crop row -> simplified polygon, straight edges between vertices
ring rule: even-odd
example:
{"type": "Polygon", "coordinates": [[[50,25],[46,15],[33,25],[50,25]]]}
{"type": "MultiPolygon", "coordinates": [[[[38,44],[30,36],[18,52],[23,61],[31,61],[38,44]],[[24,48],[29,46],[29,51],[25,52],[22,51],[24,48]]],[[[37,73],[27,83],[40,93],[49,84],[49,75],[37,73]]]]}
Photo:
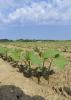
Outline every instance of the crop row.
{"type": "Polygon", "coordinates": [[[53,63],[61,69],[63,69],[66,64],[68,63],[66,58],[64,58],[63,54],[59,51],[53,49],[49,49],[45,51],[42,51],[36,47],[31,51],[25,51],[25,52],[20,49],[15,49],[17,48],[11,49],[4,47],[0,47],[0,57],[5,61],[9,62],[13,67],[17,67],[21,73],[22,72],[24,75],[24,76],[29,78],[32,77],[36,77],[38,80],[38,85],[40,82],[40,78],[43,77],[49,82],[49,76],[53,74],[54,72],[55,71],[51,70],[51,67],[53,63]],[[47,68],[47,64],[45,64],[45,62],[49,62],[49,64],[47,68]]]}

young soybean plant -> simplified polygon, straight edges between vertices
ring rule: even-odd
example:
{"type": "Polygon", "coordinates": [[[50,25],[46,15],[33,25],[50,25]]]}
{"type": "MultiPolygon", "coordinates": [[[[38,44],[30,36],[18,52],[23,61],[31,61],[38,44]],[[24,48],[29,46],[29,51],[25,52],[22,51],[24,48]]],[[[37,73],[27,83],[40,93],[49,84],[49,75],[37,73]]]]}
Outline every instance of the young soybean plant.
{"type": "Polygon", "coordinates": [[[22,61],[24,61],[25,65],[21,67],[21,71],[23,72],[24,76],[28,77],[28,78],[32,76],[32,72],[31,63],[31,56],[32,52],[30,51],[25,51],[27,52],[23,53],[21,59],[22,57],[22,61]]]}
{"type": "Polygon", "coordinates": [[[49,62],[48,73],[48,84],[49,82],[49,78],[51,70],[52,64],[53,64],[58,67],[58,68],[62,70],[63,68],[64,70],[64,67],[68,62],[66,58],[64,57],[63,53],[57,50],[53,49],[49,49],[43,53],[43,59],[46,60],[46,58],[49,62]]]}
{"type": "MultiPolygon", "coordinates": [[[[38,67],[41,66],[42,61],[38,55],[33,51],[27,51],[23,54],[22,58],[23,56],[23,61],[25,62],[25,66],[22,67],[22,71],[25,76],[29,78],[30,77],[32,76],[39,77],[39,74],[38,74],[42,68],[43,67],[38,67]],[[34,65],[36,66],[36,68],[33,67],[32,69],[31,65],[35,66],[34,65]]],[[[39,79],[38,78],[38,80],[39,80],[39,79]]]]}
{"type": "Polygon", "coordinates": [[[43,71],[42,63],[42,59],[39,57],[41,56],[39,56],[34,52],[33,51],[30,58],[32,65],[35,65],[36,67],[35,69],[34,67],[33,76],[36,77],[37,77],[38,81],[38,85],[40,83],[40,79],[42,75],[43,71]]]}
{"type": "Polygon", "coordinates": [[[30,56],[31,56],[31,52],[30,51],[26,51],[24,58],[25,56],[25,63],[26,63],[28,67],[31,67],[30,56]]]}
{"type": "Polygon", "coordinates": [[[16,49],[12,49],[8,52],[8,56],[12,58],[12,60],[11,64],[13,67],[17,67],[18,65],[18,63],[20,59],[20,55],[22,51],[19,49],[18,49],[14,48],[16,49]]]}
{"type": "MultiPolygon", "coordinates": [[[[69,62],[64,58],[63,54],[60,52],[56,50],[53,49],[48,49],[47,51],[42,52],[42,56],[40,57],[40,59],[36,59],[36,61],[38,60],[39,63],[39,65],[38,65],[39,67],[36,67],[36,74],[37,74],[37,78],[38,78],[38,83],[40,83],[40,79],[42,75],[43,77],[46,77],[48,79],[48,83],[49,83],[49,76],[50,76],[50,72],[51,72],[51,67],[54,62],[55,65],[61,69],[63,69],[66,64],[69,62]],[[45,66],[45,61],[48,60],[49,63],[49,67],[47,68],[47,66],[45,66]],[[42,62],[42,63],[41,62],[42,62]],[[40,66],[39,65],[40,65],[40,66]]],[[[33,58],[34,58],[34,57],[33,58]]],[[[36,62],[37,63],[37,62],[36,62]]]]}

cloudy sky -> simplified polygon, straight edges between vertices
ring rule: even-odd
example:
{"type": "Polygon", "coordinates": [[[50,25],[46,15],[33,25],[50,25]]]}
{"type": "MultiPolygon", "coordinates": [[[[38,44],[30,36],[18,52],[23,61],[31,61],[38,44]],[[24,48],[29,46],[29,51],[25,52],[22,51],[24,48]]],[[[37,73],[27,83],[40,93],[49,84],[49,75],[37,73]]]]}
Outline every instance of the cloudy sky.
{"type": "Polygon", "coordinates": [[[71,37],[71,0],[0,0],[0,38],[17,39],[23,38],[24,39],[57,39],[55,40],[60,39],[69,39],[70,41],[71,37]]]}

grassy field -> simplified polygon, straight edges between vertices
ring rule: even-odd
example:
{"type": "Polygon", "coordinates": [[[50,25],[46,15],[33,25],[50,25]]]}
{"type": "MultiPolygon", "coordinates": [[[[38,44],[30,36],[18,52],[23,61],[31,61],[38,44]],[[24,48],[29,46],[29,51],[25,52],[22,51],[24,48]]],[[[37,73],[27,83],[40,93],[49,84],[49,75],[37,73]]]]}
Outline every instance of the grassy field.
{"type": "MultiPolygon", "coordinates": [[[[7,66],[8,72],[9,74],[10,69],[11,65],[12,66],[11,70],[16,70],[10,75],[13,76],[15,74],[17,76],[13,83],[10,82],[10,85],[15,84],[16,86],[18,85],[22,90],[24,85],[26,92],[27,90],[26,94],[31,95],[39,95],[45,98],[43,99],[32,99],[35,100],[71,100],[71,41],[39,41],[20,40],[12,41],[4,40],[0,40],[0,62],[2,65],[4,70],[5,70],[7,66]],[[60,66],[61,69],[59,69],[55,66],[60,66]],[[19,75],[18,77],[20,71],[21,73],[20,77],[19,75]],[[17,70],[18,72],[18,73],[16,72],[17,70]],[[22,76],[23,73],[23,78],[22,76]],[[18,78],[18,83],[17,81],[18,78]],[[27,83],[28,82],[29,82],[31,83],[27,83]],[[9,70],[8,68],[9,66],[9,70]],[[30,86],[28,85],[30,84],[30,86]]],[[[4,80],[6,86],[7,85],[8,85],[10,80],[12,79],[13,81],[13,77],[12,76],[11,79],[7,81],[8,80],[4,80]]],[[[0,81],[2,82],[2,76],[0,81]]],[[[1,70],[3,71],[1,66],[1,70]]],[[[28,100],[30,99],[26,99],[24,100],[28,100]]],[[[6,79],[8,78],[7,76],[6,79]]]]}

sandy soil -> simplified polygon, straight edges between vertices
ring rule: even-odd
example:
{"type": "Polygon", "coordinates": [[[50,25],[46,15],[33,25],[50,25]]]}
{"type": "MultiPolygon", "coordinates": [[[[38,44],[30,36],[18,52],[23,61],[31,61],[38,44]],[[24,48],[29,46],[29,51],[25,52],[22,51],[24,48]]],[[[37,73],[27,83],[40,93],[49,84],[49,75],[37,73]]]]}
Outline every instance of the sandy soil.
{"type": "MultiPolygon", "coordinates": [[[[14,86],[20,88],[25,94],[31,96],[29,97],[37,96],[35,95],[40,96],[44,98],[40,98],[40,97],[37,99],[25,99],[27,98],[23,99],[25,98],[21,99],[10,99],[13,100],[71,100],[71,95],[66,94],[68,93],[62,91],[62,92],[59,91],[60,86],[62,88],[64,86],[69,86],[67,85],[71,86],[71,70],[70,68],[71,64],[70,64],[67,66],[65,66],[69,68],[64,68],[66,69],[62,72],[60,71],[59,73],[56,68],[56,73],[52,76],[50,77],[50,81],[49,85],[48,82],[42,78],[41,80],[41,84],[39,85],[37,84],[37,80],[33,78],[32,79],[26,78],[24,77],[22,73],[19,73],[17,68],[13,68],[11,65],[6,62],[4,62],[1,58],[0,61],[0,87],[8,85],[6,86],[11,86],[9,85],[14,86]],[[67,73],[68,71],[66,70],[69,70],[69,73],[68,73],[70,77],[68,79],[67,73]],[[62,93],[63,92],[63,95],[62,93]]],[[[2,100],[6,100],[8,99],[4,99],[2,100]]],[[[10,100],[9,98],[8,100],[10,100]]]]}

